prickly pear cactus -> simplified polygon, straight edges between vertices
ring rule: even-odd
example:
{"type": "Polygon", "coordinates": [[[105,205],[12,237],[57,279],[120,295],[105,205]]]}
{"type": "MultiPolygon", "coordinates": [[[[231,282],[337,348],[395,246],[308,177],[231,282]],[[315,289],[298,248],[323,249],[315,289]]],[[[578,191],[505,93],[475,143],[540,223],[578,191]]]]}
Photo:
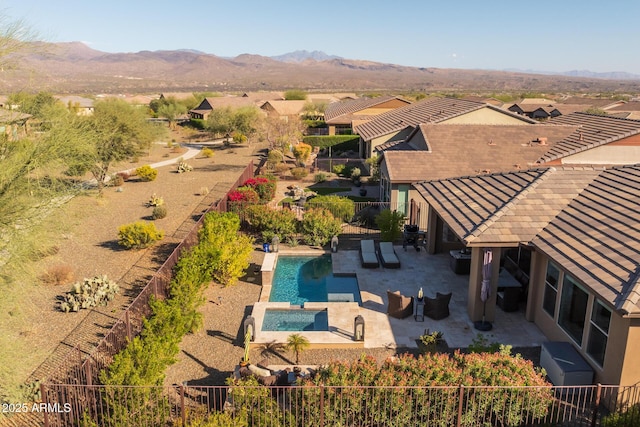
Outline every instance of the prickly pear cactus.
{"type": "Polygon", "coordinates": [[[114,282],[108,279],[106,275],[104,276],[98,276],[91,278],[85,278],[82,282],[78,282],[72,285],[71,290],[63,296],[58,308],[65,313],[72,312],[77,312],[81,309],[88,309],[100,306],[106,306],[108,302],[113,300],[115,296],[119,291],[119,286],[114,282]]]}

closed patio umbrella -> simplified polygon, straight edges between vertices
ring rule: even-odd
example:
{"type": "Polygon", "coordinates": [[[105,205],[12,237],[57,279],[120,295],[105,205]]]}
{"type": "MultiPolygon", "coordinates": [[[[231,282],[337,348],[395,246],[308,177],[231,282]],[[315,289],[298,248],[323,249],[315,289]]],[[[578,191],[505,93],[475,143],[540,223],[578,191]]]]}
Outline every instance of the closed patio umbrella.
{"type": "Polygon", "coordinates": [[[481,292],[480,297],[483,302],[483,314],[482,321],[473,323],[475,328],[482,331],[487,331],[492,329],[492,323],[485,321],[486,307],[486,303],[491,295],[491,274],[493,255],[491,249],[485,248],[483,258],[481,292]]]}

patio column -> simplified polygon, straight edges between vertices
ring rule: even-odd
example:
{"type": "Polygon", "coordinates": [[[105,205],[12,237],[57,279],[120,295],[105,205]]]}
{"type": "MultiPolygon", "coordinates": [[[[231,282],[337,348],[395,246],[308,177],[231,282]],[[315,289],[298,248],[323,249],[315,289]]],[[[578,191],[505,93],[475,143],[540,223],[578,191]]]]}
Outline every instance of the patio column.
{"type": "Polygon", "coordinates": [[[435,254],[437,246],[437,240],[442,236],[437,231],[438,227],[437,226],[438,221],[438,217],[434,209],[429,205],[428,208],[427,233],[427,245],[426,249],[429,254],[435,254]]]}
{"type": "Polygon", "coordinates": [[[485,320],[489,322],[494,322],[496,310],[496,296],[499,279],[499,275],[501,252],[501,248],[492,247],[493,256],[491,274],[491,293],[489,298],[486,302],[486,312],[483,300],[481,298],[482,279],[483,247],[473,247],[472,252],[470,268],[468,295],[468,304],[467,309],[471,322],[481,321],[483,317],[483,310],[485,314],[485,320]]]}

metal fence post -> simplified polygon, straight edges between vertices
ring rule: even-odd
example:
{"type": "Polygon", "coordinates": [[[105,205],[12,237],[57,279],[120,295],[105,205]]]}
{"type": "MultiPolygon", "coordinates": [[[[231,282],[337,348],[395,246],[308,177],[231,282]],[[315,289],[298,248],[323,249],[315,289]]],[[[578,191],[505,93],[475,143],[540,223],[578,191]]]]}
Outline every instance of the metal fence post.
{"type": "Polygon", "coordinates": [[[132,339],[131,329],[130,324],[129,309],[126,309],[125,314],[126,331],[129,341],[133,340],[132,339]]]}
{"type": "MultiPolygon", "coordinates": [[[[42,403],[46,404],[47,402],[46,387],[44,382],[40,382],[40,389],[41,399],[42,403]]],[[[48,415],[47,410],[43,411],[44,419],[44,427],[49,427],[49,424],[48,415]]]]}
{"type": "Polygon", "coordinates": [[[461,384],[459,387],[459,392],[458,415],[456,425],[459,427],[461,426],[461,422],[463,410],[463,403],[464,389],[464,385],[461,384]]]}
{"type": "Polygon", "coordinates": [[[324,427],[324,385],[320,385],[320,427],[324,427]]]}
{"type": "Polygon", "coordinates": [[[598,383],[597,386],[595,398],[594,402],[591,426],[594,427],[597,425],[597,421],[601,396],[601,392],[602,388],[601,383],[598,383]]]}
{"type": "Polygon", "coordinates": [[[181,411],[182,425],[186,427],[186,420],[185,401],[185,397],[184,384],[180,384],[180,403],[181,411]]]}

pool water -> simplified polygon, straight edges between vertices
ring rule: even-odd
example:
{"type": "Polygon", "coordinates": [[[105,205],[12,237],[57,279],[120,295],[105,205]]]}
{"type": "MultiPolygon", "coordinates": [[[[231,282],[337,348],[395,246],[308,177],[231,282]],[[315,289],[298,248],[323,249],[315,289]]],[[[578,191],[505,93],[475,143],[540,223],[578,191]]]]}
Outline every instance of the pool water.
{"type": "Polygon", "coordinates": [[[331,254],[325,254],[321,256],[278,256],[277,264],[275,269],[269,301],[274,302],[289,302],[293,305],[302,305],[306,302],[356,302],[362,304],[356,276],[335,276],[332,271],[331,254]]]}
{"type": "Polygon", "coordinates": [[[316,310],[294,309],[289,310],[275,309],[266,309],[262,326],[262,331],[328,331],[328,315],[326,310],[316,310]]]}

